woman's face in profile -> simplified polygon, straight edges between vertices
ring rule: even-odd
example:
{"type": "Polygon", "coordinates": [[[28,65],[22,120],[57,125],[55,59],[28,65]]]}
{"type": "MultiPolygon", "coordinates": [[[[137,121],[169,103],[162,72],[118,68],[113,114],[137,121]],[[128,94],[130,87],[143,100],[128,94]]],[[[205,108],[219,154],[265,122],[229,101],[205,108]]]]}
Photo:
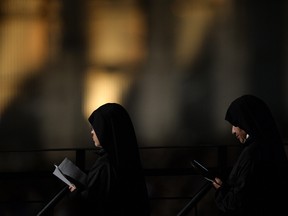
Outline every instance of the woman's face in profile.
{"type": "Polygon", "coordinates": [[[247,138],[247,133],[245,131],[238,127],[234,126],[232,126],[232,135],[233,133],[240,142],[241,143],[245,143],[247,138]]]}
{"type": "Polygon", "coordinates": [[[92,127],[91,132],[92,138],[94,143],[96,147],[101,147],[99,140],[93,128],[92,127]]]}

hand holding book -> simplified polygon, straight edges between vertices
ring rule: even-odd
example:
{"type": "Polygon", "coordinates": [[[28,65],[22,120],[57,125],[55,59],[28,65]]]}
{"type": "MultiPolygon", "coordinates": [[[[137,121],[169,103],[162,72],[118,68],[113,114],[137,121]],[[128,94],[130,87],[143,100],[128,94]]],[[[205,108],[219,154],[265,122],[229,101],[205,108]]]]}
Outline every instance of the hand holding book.
{"type": "Polygon", "coordinates": [[[220,178],[216,177],[215,176],[215,181],[213,183],[214,188],[217,189],[221,187],[222,185],[222,180],[220,178]]]}
{"type": "Polygon", "coordinates": [[[86,182],[87,175],[81,170],[71,161],[67,158],[65,158],[60,164],[59,166],[55,165],[55,169],[53,173],[56,176],[65,183],[69,186],[70,192],[74,187],[76,188],[75,184],[76,185],[78,185],[85,186],[86,182]]]}
{"type": "Polygon", "coordinates": [[[221,186],[222,183],[221,180],[212,174],[207,168],[197,161],[195,160],[194,160],[190,162],[192,163],[191,164],[193,168],[194,168],[196,172],[200,174],[207,180],[213,183],[213,185],[216,184],[220,186],[221,186]],[[219,181],[217,180],[215,179],[219,179],[219,181]],[[219,183],[221,182],[221,184],[219,183]]]}
{"type": "Polygon", "coordinates": [[[65,176],[61,171],[57,165],[53,165],[55,166],[55,170],[54,170],[53,174],[69,186],[69,187],[73,185],[65,176]]]}

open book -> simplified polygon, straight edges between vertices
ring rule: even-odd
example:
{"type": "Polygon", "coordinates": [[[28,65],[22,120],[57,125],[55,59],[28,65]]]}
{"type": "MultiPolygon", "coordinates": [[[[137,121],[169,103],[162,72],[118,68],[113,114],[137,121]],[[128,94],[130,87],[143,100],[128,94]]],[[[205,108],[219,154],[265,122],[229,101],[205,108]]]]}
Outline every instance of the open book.
{"type": "Polygon", "coordinates": [[[215,176],[213,175],[212,174],[208,169],[197,161],[196,160],[192,160],[194,161],[191,161],[191,164],[193,168],[194,168],[196,172],[200,174],[207,180],[211,182],[215,182],[215,176]]]}
{"type": "Polygon", "coordinates": [[[55,168],[53,174],[56,176],[65,183],[70,186],[73,185],[71,184],[85,186],[87,175],[71,161],[67,158],[65,158],[60,164],[59,166],[55,165],[54,164],[55,168]]]}

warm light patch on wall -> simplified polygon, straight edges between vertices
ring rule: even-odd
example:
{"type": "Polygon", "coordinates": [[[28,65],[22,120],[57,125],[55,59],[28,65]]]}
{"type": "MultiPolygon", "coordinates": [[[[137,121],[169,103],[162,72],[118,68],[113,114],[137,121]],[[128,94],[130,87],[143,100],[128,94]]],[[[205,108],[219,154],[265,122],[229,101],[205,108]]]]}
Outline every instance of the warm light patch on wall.
{"type": "Polygon", "coordinates": [[[191,60],[197,59],[197,58],[203,47],[202,47],[211,31],[213,25],[215,25],[215,19],[223,11],[224,3],[227,8],[229,5],[229,1],[225,0],[175,0],[171,6],[171,11],[178,20],[177,27],[177,33],[175,36],[176,40],[175,45],[175,57],[177,64],[182,65],[191,64],[191,60]]]}
{"type": "Polygon", "coordinates": [[[108,102],[116,102],[120,103],[127,92],[130,91],[130,85],[138,74],[139,70],[142,65],[147,53],[146,40],[147,30],[145,14],[143,12],[137,1],[87,1],[87,53],[88,71],[85,79],[84,102],[84,115],[87,116],[94,110],[101,105],[108,102]]]}
{"type": "Polygon", "coordinates": [[[119,103],[123,100],[123,96],[128,89],[130,84],[130,79],[124,73],[120,71],[115,72],[92,70],[87,73],[85,80],[84,111],[84,116],[89,116],[91,113],[93,111],[101,105],[108,102],[114,102],[119,103]]]}
{"type": "Polygon", "coordinates": [[[132,66],[137,65],[142,62],[146,55],[145,42],[146,33],[145,16],[137,4],[120,4],[113,1],[109,2],[102,1],[92,1],[89,5],[87,14],[88,20],[87,22],[88,36],[87,40],[89,45],[88,58],[89,63],[99,65],[113,65],[132,66]]]}
{"type": "Polygon", "coordinates": [[[37,69],[42,66],[47,56],[47,45],[48,47],[47,39],[47,24],[38,12],[41,8],[41,4],[34,1],[28,1],[24,3],[21,1],[5,1],[3,5],[4,16],[2,18],[0,25],[0,105],[0,112],[1,114],[4,110],[19,92],[22,84],[29,76],[33,76],[40,71],[37,69]]]}

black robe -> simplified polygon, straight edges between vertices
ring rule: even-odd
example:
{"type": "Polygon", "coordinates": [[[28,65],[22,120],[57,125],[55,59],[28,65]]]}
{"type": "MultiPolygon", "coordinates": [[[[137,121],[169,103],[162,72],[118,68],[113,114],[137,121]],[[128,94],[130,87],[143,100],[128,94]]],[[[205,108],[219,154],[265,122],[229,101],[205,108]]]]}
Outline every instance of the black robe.
{"type": "Polygon", "coordinates": [[[287,177],[287,161],[282,141],[271,113],[266,104],[257,97],[249,95],[245,95],[232,102],[227,111],[225,119],[233,125],[242,129],[249,134],[249,136],[241,153],[233,167],[228,178],[219,189],[215,192],[215,200],[218,207],[222,213],[221,215],[242,216],[271,216],[269,215],[281,216],[288,215],[287,206],[288,202],[287,177]]]}
{"type": "Polygon", "coordinates": [[[87,182],[84,188],[79,188],[76,192],[72,192],[74,199],[75,206],[70,206],[78,208],[73,210],[76,215],[91,215],[104,216],[108,215],[147,216],[150,214],[149,203],[145,179],[139,155],[137,142],[133,126],[130,118],[127,112],[121,105],[113,103],[108,103],[100,107],[91,114],[89,121],[95,132],[100,142],[102,148],[98,153],[98,157],[88,173],[87,182]]]}

